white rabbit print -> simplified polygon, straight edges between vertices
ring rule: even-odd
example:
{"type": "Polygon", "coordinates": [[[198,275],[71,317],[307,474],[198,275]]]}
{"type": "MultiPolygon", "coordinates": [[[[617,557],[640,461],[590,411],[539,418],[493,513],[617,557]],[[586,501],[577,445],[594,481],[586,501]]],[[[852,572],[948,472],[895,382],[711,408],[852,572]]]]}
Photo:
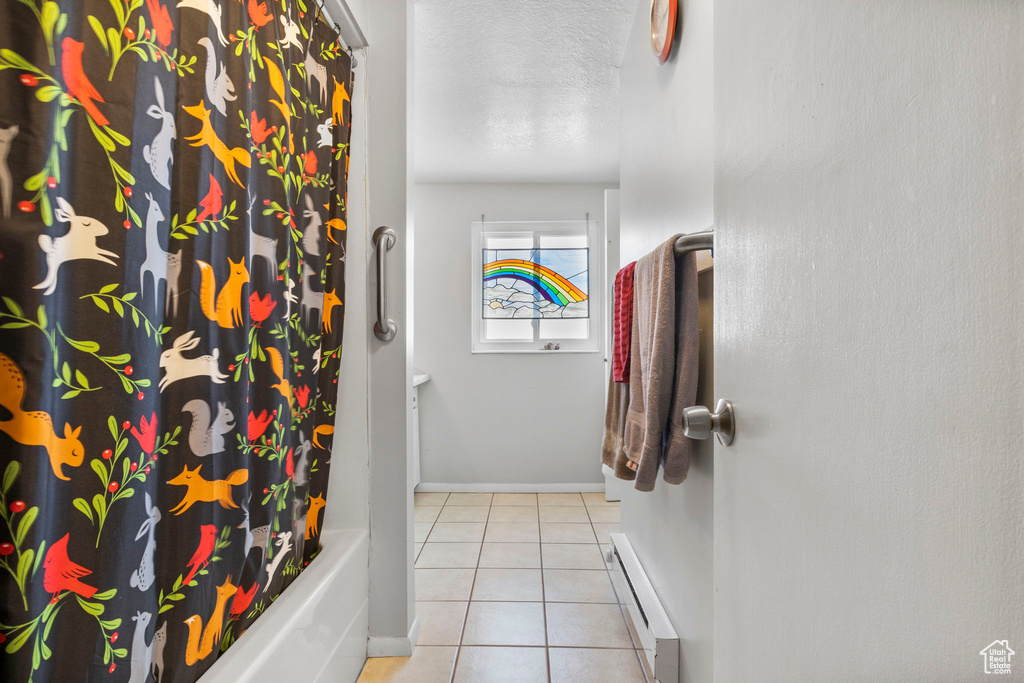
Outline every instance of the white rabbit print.
{"type": "Polygon", "coordinates": [[[65,199],[58,197],[54,213],[57,220],[71,225],[67,233],[59,237],[52,237],[45,234],[39,235],[38,242],[46,257],[47,274],[43,281],[33,287],[37,289],[44,289],[43,295],[51,295],[56,289],[59,269],[63,263],[73,260],[95,260],[115,266],[118,254],[98,247],[96,238],[109,233],[108,227],[94,218],[77,215],[72,207],[65,199]]]}
{"type": "Polygon", "coordinates": [[[164,351],[159,359],[159,365],[166,373],[159,383],[159,391],[163,392],[171,383],[184,379],[195,377],[208,377],[214,384],[222,384],[229,376],[220,372],[218,360],[220,351],[216,347],[210,355],[205,355],[194,358],[187,358],[182,354],[197,347],[202,339],[194,336],[194,331],[189,331],[175,339],[171,348],[164,351]]]}

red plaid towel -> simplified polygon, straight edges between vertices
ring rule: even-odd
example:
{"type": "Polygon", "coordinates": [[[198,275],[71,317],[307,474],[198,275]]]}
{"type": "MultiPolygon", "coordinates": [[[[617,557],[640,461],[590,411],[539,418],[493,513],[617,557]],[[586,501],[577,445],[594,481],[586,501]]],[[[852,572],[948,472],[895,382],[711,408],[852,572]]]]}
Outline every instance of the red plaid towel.
{"type": "Polygon", "coordinates": [[[633,319],[634,283],[634,272],[636,263],[632,262],[620,270],[616,276],[614,284],[613,321],[613,360],[612,375],[614,381],[626,383],[630,382],[630,347],[633,319]]]}

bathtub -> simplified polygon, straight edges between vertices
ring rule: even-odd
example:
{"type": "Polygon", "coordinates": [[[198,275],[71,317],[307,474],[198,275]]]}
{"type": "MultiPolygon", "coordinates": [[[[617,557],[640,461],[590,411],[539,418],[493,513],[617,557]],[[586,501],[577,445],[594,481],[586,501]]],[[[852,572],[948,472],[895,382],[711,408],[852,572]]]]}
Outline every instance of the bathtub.
{"type": "Polygon", "coordinates": [[[347,683],[356,681],[366,658],[368,623],[368,532],[357,528],[323,532],[321,539],[323,550],[283,593],[214,664],[201,678],[202,683],[255,683],[289,681],[307,681],[311,683],[347,683]]]}

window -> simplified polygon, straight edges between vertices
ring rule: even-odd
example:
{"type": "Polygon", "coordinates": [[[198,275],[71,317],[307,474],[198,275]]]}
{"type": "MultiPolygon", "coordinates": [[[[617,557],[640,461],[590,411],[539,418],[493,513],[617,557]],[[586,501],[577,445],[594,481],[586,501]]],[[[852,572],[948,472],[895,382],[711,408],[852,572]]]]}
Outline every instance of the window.
{"type": "Polygon", "coordinates": [[[546,351],[595,352],[600,350],[603,313],[603,242],[597,221],[563,221],[559,222],[473,222],[472,227],[472,289],[473,352],[542,352],[546,351]]]}

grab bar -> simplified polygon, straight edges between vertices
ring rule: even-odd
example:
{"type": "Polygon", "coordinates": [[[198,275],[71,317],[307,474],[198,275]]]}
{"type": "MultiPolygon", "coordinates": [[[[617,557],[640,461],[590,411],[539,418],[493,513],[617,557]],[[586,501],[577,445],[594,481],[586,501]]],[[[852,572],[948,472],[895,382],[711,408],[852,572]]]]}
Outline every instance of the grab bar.
{"type": "Polygon", "coordinates": [[[377,279],[377,319],[373,330],[376,337],[382,341],[389,342],[396,336],[397,328],[395,322],[387,317],[386,308],[386,253],[396,244],[396,234],[392,229],[386,226],[379,226],[373,234],[373,241],[377,251],[376,265],[377,279]]]}

